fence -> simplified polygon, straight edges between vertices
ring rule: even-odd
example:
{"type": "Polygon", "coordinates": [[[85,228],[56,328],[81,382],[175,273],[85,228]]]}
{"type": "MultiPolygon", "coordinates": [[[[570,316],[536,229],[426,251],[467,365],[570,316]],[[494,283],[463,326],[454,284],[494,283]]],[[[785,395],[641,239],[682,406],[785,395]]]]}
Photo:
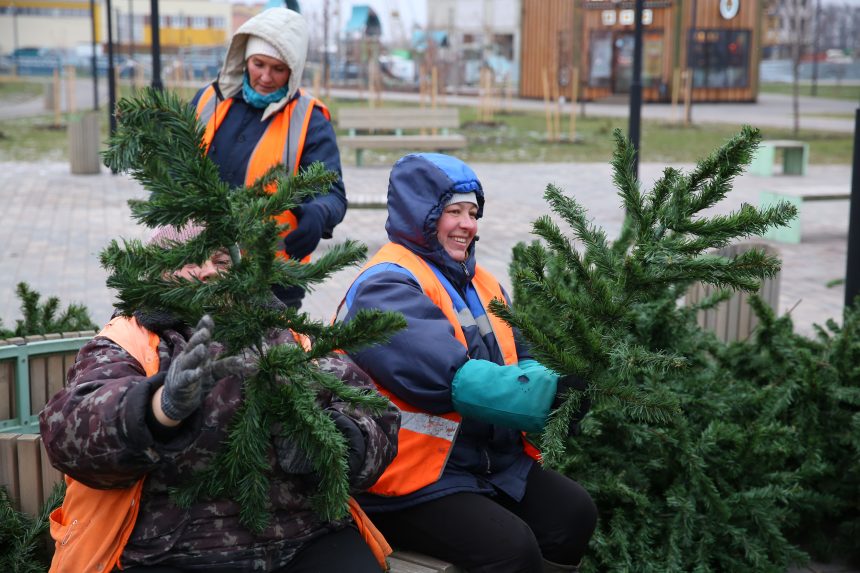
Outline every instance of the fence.
{"type": "Polygon", "coordinates": [[[77,350],[97,332],[84,331],[0,340],[0,485],[6,487],[17,509],[31,515],[37,514],[54,485],[62,479],[62,474],[52,467],[45,454],[38,431],[38,414],[51,396],[63,387],[67,370],[73,364],[77,350]]]}
{"type": "MultiPolygon", "coordinates": [[[[745,292],[736,292],[729,300],[722,302],[714,308],[706,310],[700,310],[697,315],[697,321],[700,327],[714,332],[719,339],[726,342],[747,340],[757,326],[758,320],[748,303],[751,295],[745,292]]],[[[778,310],[780,281],[780,272],[773,277],[764,280],[757,294],[774,310],[778,310]]],[[[751,242],[727,246],[717,252],[720,256],[731,257],[751,249],[763,250],[769,255],[778,257],[779,251],[768,244],[751,242]]],[[[695,283],[687,292],[685,301],[687,305],[695,304],[716,293],[719,289],[711,285],[695,283]]]]}

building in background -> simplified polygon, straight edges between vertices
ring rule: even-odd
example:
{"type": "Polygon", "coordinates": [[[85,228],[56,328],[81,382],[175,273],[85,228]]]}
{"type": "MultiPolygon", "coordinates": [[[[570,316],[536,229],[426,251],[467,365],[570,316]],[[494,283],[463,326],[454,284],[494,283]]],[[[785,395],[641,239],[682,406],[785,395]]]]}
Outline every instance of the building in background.
{"type": "Polygon", "coordinates": [[[495,82],[499,84],[507,83],[516,86],[519,80],[520,65],[519,61],[520,47],[521,13],[522,5],[520,0],[435,0],[427,3],[427,29],[412,36],[425,45],[426,64],[438,66],[444,70],[443,77],[449,87],[456,91],[464,87],[473,87],[479,85],[482,69],[492,70],[495,82]]]}
{"type": "MultiPolygon", "coordinates": [[[[642,72],[643,95],[644,101],[667,101],[681,93],[683,72],[688,72],[692,80],[692,101],[754,101],[757,96],[762,13],[760,0],[645,0],[643,15],[643,49],[642,72]]],[[[632,75],[634,39],[634,2],[630,0],[615,1],[605,0],[523,0],[521,79],[520,94],[525,97],[542,98],[546,92],[570,98],[573,92],[573,78],[577,77],[579,99],[592,100],[629,93],[632,75]]]]}
{"type": "MultiPolygon", "coordinates": [[[[79,46],[91,44],[91,14],[89,0],[66,1],[48,0],[0,0],[0,54],[9,54],[16,50],[66,50],[73,50],[79,46]]],[[[97,33],[103,34],[104,24],[104,9],[102,4],[97,2],[96,13],[97,33]]]]}
{"type": "MultiPolygon", "coordinates": [[[[90,8],[90,0],[0,0],[0,53],[8,53],[18,48],[31,48],[69,50],[90,45],[92,40],[90,8]]],[[[233,27],[232,4],[227,0],[159,0],[160,22],[160,38],[163,49],[169,52],[191,47],[211,47],[223,45],[229,40],[233,27]]],[[[119,53],[150,50],[151,42],[150,0],[114,0],[112,4],[113,38],[119,53]]],[[[106,1],[99,0],[95,3],[96,43],[101,44],[107,41],[106,1]]]]}

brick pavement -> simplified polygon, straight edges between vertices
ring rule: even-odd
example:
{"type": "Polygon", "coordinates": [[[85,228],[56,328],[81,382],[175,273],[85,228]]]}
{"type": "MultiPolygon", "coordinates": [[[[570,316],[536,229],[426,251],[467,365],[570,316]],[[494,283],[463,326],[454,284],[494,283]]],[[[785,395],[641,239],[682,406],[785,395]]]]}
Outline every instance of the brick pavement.
{"type": "MultiPolygon", "coordinates": [[[[99,266],[98,253],[113,238],[147,238],[148,231],[131,221],[126,200],[144,196],[138,184],[124,176],[101,175],[73,176],[65,163],[0,163],[0,203],[3,215],[0,230],[0,317],[8,327],[20,316],[14,286],[24,280],[44,295],[58,295],[64,307],[71,302],[86,303],[96,324],[105,322],[110,315],[112,295],[105,286],[105,273],[99,266]]],[[[541,194],[547,183],[553,182],[575,196],[586,207],[595,223],[605,228],[610,238],[616,235],[623,218],[608,164],[475,164],[475,170],[483,182],[488,198],[485,217],[480,224],[479,260],[508,286],[507,270],[511,249],[519,240],[531,240],[530,223],[547,210],[541,194]]],[[[848,214],[847,201],[808,204],[803,221],[803,242],[798,245],[776,244],[784,261],[779,312],[791,311],[798,331],[811,333],[813,324],[841,316],[843,288],[826,288],[827,282],[844,276],[848,214]]],[[[851,174],[848,166],[813,166],[805,177],[740,177],[732,194],[716,209],[724,212],[738,207],[743,202],[757,204],[759,190],[804,186],[822,186],[849,191],[851,174]]],[[[371,254],[385,239],[383,210],[350,209],[344,222],[336,229],[334,243],[349,237],[366,243],[371,254]]],[[[329,318],[357,269],[345,269],[317,288],[306,299],[305,309],[315,318],[329,318]]],[[[387,168],[346,168],[344,175],[349,197],[383,199],[387,185],[387,168]]],[[[640,171],[646,187],[659,175],[663,165],[643,164],[640,171]]]]}

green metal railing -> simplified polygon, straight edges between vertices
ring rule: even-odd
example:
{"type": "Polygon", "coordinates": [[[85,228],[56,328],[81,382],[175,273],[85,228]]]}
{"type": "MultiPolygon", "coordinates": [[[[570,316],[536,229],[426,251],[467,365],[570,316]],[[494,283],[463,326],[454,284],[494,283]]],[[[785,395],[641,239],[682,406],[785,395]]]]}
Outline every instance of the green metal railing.
{"type": "MultiPolygon", "coordinates": [[[[49,355],[61,355],[77,351],[91,339],[91,335],[50,340],[28,341],[22,344],[8,344],[0,347],[0,367],[13,361],[11,382],[6,374],[2,374],[6,391],[0,394],[0,400],[11,400],[10,408],[3,408],[12,414],[11,418],[0,419],[0,432],[38,433],[38,412],[45,404],[36,404],[36,413],[33,413],[34,407],[31,398],[31,362],[35,359],[45,360],[49,355]]],[[[44,395],[48,398],[47,386],[50,382],[46,375],[44,395]]],[[[64,368],[62,374],[66,374],[64,368]]],[[[63,382],[59,382],[60,388],[63,382]]]]}

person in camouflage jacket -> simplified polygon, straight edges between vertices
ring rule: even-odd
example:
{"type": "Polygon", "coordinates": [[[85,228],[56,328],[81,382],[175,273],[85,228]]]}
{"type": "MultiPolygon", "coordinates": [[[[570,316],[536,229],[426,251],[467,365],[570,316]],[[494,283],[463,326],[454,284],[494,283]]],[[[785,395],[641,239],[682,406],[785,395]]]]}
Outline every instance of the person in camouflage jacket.
{"type": "MultiPolygon", "coordinates": [[[[253,533],[239,523],[239,504],[229,499],[202,501],[185,510],[170,502],[168,488],[185,482],[197,471],[211,462],[227,437],[230,421],[242,403],[242,384],[235,373],[213,381],[210,391],[199,396],[199,405],[177,424],[163,423],[165,411],[156,404],[169,405],[165,400],[153,400],[170,385],[171,365],[188,358],[185,349],[199,343],[201,331],[211,327],[211,319],[192,328],[165,315],[134,315],[139,325],[158,335],[159,368],[157,374],[147,377],[141,364],[120,345],[99,335],[82,348],[68,374],[67,386],[50,400],[40,416],[41,434],[52,465],[92,489],[128,488],[145,476],[137,520],[120,559],[124,571],[170,572],[189,571],[379,571],[379,565],[350,519],[325,523],[311,508],[310,500],[317,483],[306,455],[273,427],[269,459],[273,472],[269,488],[273,514],[270,524],[261,533],[253,533]]],[[[350,452],[350,486],[356,491],[369,487],[395,456],[400,413],[393,405],[379,417],[355,410],[327,394],[317,398],[347,438],[350,452]]],[[[368,376],[346,357],[320,359],[319,366],[352,386],[374,388],[368,376]]],[[[282,330],[267,341],[271,344],[296,344],[290,333],[282,330]]],[[[254,367],[252,353],[246,353],[239,368],[233,372],[254,367]]],[[[208,356],[217,356],[220,346],[207,338],[208,356]]]]}

